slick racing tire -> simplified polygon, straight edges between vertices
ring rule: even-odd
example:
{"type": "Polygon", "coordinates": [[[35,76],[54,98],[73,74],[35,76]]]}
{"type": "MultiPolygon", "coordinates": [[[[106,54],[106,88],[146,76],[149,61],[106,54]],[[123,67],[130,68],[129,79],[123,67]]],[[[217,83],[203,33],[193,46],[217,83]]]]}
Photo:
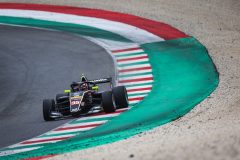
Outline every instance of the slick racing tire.
{"type": "Polygon", "coordinates": [[[103,92],[102,95],[102,105],[104,112],[109,113],[115,112],[116,108],[116,105],[114,101],[114,98],[111,91],[105,91],[107,92],[103,92]]]}
{"type": "Polygon", "coordinates": [[[115,101],[117,108],[118,109],[123,108],[127,108],[128,106],[128,97],[127,92],[125,86],[116,86],[118,87],[114,87],[112,90],[112,91],[115,101]]]}
{"type": "Polygon", "coordinates": [[[43,116],[45,121],[50,121],[54,120],[54,119],[50,117],[51,110],[52,111],[53,111],[55,107],[55,103],[53,99],[47,99],[43,100],[43,116]]]}

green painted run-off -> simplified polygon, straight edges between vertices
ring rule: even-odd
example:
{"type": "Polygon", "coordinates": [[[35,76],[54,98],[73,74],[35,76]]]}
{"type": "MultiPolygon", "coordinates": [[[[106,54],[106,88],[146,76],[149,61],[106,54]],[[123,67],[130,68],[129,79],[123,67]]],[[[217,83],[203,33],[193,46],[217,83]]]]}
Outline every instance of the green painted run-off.
{"type": "Polygon", "coordinates": [[[114,118],[110,121],[96,128],[80,134],[77,136],[71,139],[53,144],[44,145],[47,147],[36,150],[5,157],[11,159],[22,158],[52,154],[57,154],[92,147],[124,139],[152,128],[161,125],[178,118],[190,111],[194,106],[203,100],[217,87],[219,79],[217,71],[205,47],[199,43],[195,38],[184,38],[183,39],[179,39],[142,45],[141,47],[148,53],[153,72],[154,82],[152,91],[144,100],[128,111],[114,118]]]}

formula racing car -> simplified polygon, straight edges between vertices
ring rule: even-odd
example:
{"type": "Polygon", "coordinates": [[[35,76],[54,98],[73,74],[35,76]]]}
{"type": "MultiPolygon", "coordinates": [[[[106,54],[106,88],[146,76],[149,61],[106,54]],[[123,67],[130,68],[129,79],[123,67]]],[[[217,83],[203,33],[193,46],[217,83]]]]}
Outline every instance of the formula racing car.
{"type": "Polygon", "coordinates": [[[70,85],[71,89],[69,90],[65,90],[65,92],[61,94],[57,94],[55,99],[43,99],[43,116],[45,121],[49,121],[69,117],[71,116],[76,117],[84,116],[86,115],[103,111],[107,113],[115,112],[116,109],[124,108],[128,108],[128,98],[126,88],[123,86],[112,87],[112,78],[105,78],[92,80],[88,80],[83,74],[80,82],[74,82],[70,85]],[[108,91],[99,92],[99,87],[98,85],[104,83],[110,83],[110,90],[108,91]]]}

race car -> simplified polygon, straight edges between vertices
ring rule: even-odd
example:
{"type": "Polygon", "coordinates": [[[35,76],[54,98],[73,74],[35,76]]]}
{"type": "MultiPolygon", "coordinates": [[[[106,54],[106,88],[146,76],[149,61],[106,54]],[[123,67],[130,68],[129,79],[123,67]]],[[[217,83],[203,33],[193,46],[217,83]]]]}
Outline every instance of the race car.
{"type": "Polygon", "coordinates": [[[74,82],[70,85],[71,89],[69,90],[65,90],[64,93],[56,95],[56,99],[43,99],[43,116],[45,121],[50,121],[63,118],[70,117],[78,117],[100,112],[111,113],[116,111],[116,109],[124,108],[128,108],[128,98],[126,89],[124,86],[120,86],[112,87],[112,78],[105,78],[92,80],[88,80],[83,74],[80,82],[74,82]],[[99,92],[99,87],[98,85],[104,83],[110,83],[110,90],[108,91],[99,92]]]}

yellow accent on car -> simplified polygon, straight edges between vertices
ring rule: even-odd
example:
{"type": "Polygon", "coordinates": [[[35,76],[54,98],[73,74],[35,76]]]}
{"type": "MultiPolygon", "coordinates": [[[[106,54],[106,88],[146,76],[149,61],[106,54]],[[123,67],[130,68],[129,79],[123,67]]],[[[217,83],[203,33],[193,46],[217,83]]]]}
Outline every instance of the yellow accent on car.
{"type": "Polygon", "coordinates": [[[99,86],[98,88],[98,86],[94,86],[93,85],[92,90],[98,91],[99,86]]]}
{"type": "Polygon", "coordinates": [[[72,91],[70,90],[64,90],[64,93],[70,93],[72,91]]]}

